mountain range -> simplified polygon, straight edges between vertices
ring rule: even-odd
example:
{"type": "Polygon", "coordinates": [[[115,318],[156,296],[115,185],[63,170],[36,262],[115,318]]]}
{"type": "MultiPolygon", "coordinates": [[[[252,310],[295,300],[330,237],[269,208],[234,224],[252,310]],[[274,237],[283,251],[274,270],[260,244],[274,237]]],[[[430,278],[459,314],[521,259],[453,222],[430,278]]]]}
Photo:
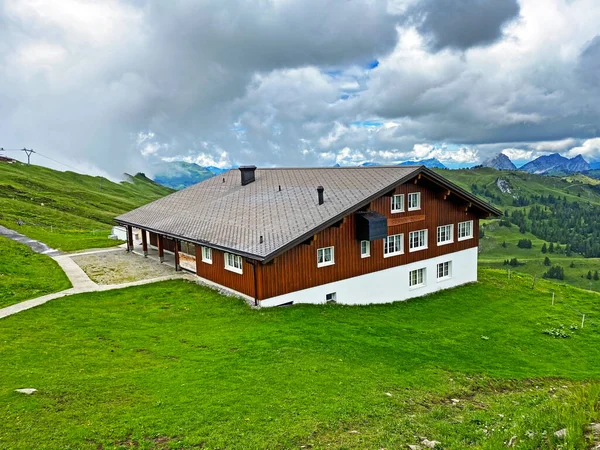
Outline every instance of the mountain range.
{"type": "MultiPolygon", "coordinates": [[[[597,178],[597,173],[591,172],[600,168],[600,162],[588,163],[580,154],[570,159],[557,153],[541,156],[529,162],[518,168],[505,154],[501,153],[483,162],[482,166],[489,167],[499,170],[514,170],[543,175],[562,175],[574,173],[586,173],[590,176],[597,178]]],[[[231,168],[220,168],[212,166],[201,166],[197,164],[180,161],[160,163],[153,180],[160,184],[177,190],[182,189],[229,170],[231,168]]],[[[395,164],[398,166],[423,165],[429,168],[448,169],[445,165],[435,158],[407,161],[395,164]]],[[[375,162],[365,162],[359,165],[365,167],[381,166],[382,164],[375,162]]],[[[334,167],[341,167],[337,163],[334,167]]]]}
{"type": "Polygon", "coordinates": [[[524,171],[529,173],[547,175],[554,174],[558,175],[562,174],[579,173],[584,173],[597,167],[600,167],[600,163],[595,163],[591,166],[580,154],[570,159],[563,156],[557,153],[541,156],[517,168],[507,155],[500,153],[495,157],[484,162],[482,166],[494,168],[498,170],[517,170],[524,171]]]}
{"type": "MultiPolygon", "coordinates": [[[[174,161],[172,162],[166,162],[162,163],[158,166],[155,174],[153,180],[161,185],[169,187],[173,189],[180,190],[202,181],[206,179],[224,172],[232,168],[220,168],[212,166],[201,166],[197,164],[180,161],[174,161]]],[[[423,160],[408,161],[397,164],[398,166],[417,165],[423,165],[430,168],[447,169],[440,161],[434,158],[430,158],[423,160]]],[[[366,162],[361,164],[362,167],[381,166],[382,164],[374,162],[366,162]]],[[[335,166],[340,167],[337,163],[335,166]]]]}

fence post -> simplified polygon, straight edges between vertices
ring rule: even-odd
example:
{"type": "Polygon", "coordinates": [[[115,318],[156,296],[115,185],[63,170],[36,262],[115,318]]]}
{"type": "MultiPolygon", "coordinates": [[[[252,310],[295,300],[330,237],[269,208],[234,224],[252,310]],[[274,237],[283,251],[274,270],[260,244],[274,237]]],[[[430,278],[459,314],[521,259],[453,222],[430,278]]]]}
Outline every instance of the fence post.
{"type": "Polygon", "coordinates": [[[510,268],[506,270],[508,270],[508,279],[512,278],[511,277],[511,275],[510,268]]]}
{"type": "Polygon", "coordinates": [[[554,305],[555,295],[554,290],[552,293],[552,305],[554,305]]]}
{"type": "Polygon", "coordinates": [[[582,321],[581,328],[582,328],[584,327],[585,315],[586,314],[582,314],[582,321]]]}
{"type": "Polygon", "coordinates": [[[534,275],[533,280],[532,289],[534,289],[535,285],[536,278],[534,275]]]}

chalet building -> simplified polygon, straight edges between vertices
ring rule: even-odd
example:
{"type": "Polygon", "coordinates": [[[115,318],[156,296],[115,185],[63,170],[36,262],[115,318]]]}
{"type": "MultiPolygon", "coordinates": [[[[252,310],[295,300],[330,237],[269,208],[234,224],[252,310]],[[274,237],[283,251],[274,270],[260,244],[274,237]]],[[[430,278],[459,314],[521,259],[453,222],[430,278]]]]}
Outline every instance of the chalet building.
{"type": "Polygon", "coordinates": [[[155,248],[162,262],[165,252],[172,252],[176,269],[192,270],[205,283],[231,291],[262,306],[273,306],[298,303],[324,303],[330,301],[346,304],[382,303],[408,299],[477,280],[478,237],[479,219],[502,213],[425,167],[308,168],[260,169],[249,166],[229,171],[119,216],[115,221],[127,229],[128,248],[133,249],[133,229],[140,230],[144,254],[155,248]]]}

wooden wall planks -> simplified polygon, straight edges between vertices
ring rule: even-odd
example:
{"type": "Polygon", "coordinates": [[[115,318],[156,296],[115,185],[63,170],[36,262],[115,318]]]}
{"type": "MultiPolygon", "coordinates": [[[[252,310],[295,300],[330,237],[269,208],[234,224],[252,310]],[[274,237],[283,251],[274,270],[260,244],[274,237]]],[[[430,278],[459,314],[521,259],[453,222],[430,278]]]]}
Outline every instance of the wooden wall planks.
{"type": "Polygon", "coordinates": [[[287,293],[417,261],[443,255],[478,246],[479,217],[477,213],[467,210],[467,203],[451,195],[444,201],[444,192],[423,178],[416,183],[410,182],[398,187],[394,193],[405,195],[405,210],[408,204],[407,193],[421,192],[421,210],[391,214],[391,197],[384,196],[372,202],[369,208],[389,218],[388,235],[404,233],[404,254],[385,258],[383,252],[383,240],[371,241],[370,257],[361,258],[360,243],[355,237],[355,214],[350,215],[339,227],[331,227],[317,234],[310,245],[301,244],[276,258],[272,264],[260,265],[259,272],[258,300],[260,300],[287,293]],[[428,228],[428,248],[424,250],[409,252],[408,236],[410,231],[416,231],[428,228]],[[437,246],[437,226],[454,224],[454,243],[437,246]],[[334,265],[317,268],[317,248],[334,246],[334,265]],[[461,241],[457,240],[457,223],[473,219],[473,238],[461,241]]]}

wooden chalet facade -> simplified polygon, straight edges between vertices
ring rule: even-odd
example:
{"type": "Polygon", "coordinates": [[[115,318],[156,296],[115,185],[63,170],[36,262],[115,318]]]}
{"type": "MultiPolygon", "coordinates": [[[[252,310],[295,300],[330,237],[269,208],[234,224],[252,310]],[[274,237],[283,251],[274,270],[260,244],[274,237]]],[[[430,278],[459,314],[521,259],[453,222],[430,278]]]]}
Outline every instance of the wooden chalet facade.
{"type": "Polygon", "coordinates": [[[140,228],[144,251],[150,246],[156,248],[161,259],[165,251],[173,252],[176,267],[195,272],[201,281],[229,290],[262,306],[333,301],[346,304],[380,303],[406,299],[477,280],[478,220],[500,212],[425,167],[391,167],[300,169],[261,169],[242,167],[178,192],[119,217],[115,221],[128,228],[128,247],[133,247],[132,228],[140,228]]]}

